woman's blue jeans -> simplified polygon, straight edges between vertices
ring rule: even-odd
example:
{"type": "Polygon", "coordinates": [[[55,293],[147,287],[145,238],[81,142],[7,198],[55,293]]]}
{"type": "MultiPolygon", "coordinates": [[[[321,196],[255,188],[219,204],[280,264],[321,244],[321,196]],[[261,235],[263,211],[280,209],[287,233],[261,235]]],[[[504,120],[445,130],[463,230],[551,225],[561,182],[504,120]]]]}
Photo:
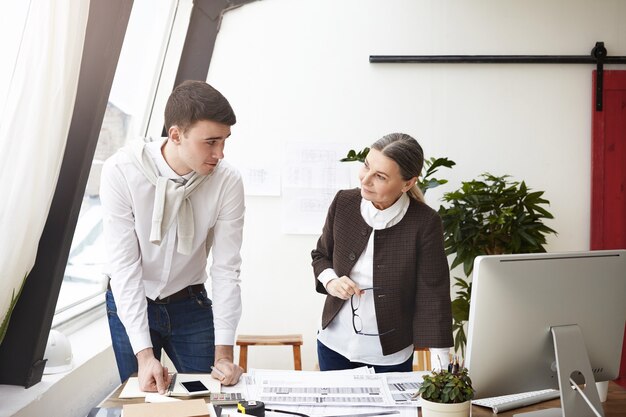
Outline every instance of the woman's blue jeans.
{"type": "Polygon", "coordinates": [[[364,366],[373,367],[376,373],[393,372],[412,372],[413,357],[413,353],[408,360],[400,364],[394,365],[374,365],[357,362],[352,362],[347,358],[324,345],[318,339],[317,343],[318,359],[320,371],[353,369],[364,366]]]}
{"type": "MultiPolygon", "coordinates": [[[[187,299],[167,304],[148,303],[148,316],[151,340],[155,357],[160,360],[162,348],[166,352],[178,372],[191,373],[210,373],[214,360],[215,344],[212,304],[205,291],[191,296],[187,299]]],[[[138,364],[125,329],[117,314],[117,310],[111,290],[106,291],[106,306],[113,347],[121,381],[125,381],[129,376],[138,371],[138,364]]]]}

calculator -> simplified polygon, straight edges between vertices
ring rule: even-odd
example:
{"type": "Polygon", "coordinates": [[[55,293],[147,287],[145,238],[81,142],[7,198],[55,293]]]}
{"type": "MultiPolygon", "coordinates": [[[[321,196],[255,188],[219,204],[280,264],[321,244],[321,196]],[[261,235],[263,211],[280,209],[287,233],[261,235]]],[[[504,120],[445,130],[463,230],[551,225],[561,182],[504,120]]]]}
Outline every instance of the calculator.
{"type": "Polygon", "coordinates": [[[228,393],[215,393],[211,392],[209,397],[212,404],[217,405],[237,405],[238,402],[244,400],[244,398],[242,394],[238,392],[228,393]]]}

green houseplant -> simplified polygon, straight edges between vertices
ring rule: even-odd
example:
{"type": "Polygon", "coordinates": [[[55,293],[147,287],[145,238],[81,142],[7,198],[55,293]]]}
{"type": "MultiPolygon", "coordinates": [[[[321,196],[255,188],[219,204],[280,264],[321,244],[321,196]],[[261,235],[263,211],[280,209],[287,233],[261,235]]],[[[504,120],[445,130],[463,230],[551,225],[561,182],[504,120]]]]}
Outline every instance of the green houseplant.
{"type": "MultiPolygon", "coordinates": [[[[544,219],[552,219],[553,215],[542,206],[550,204],[543,196],[543,191],[531,191],[524,182],[511,181],[508,175],[500,176],[484,173],[478,179],[463,183],[459,189],[444,194],[441,200],[448,205],[439,207],[439,213],[443,221],[446,255],[455,255],[450,269],[462,265],[465,276],[470,277],[473,269],[474,257],[482,255],[545,252],[546,235],[557,232],[544,224],[544,219]]],[[[456,277],[457,297],[452,303],[453,329],[455,336],[455,349],[463,354],[466,342],[464,324],[468,320],[471,292],[471,281],[456,277]]]]}
{"type": "Polygon", "coordinates": [[[423,377],[423,381],[418,391],[419,395],[425,400],[437,403],[462,403],[472,399],[474,394],[471,380],[468,374],[468,370],[464,367],[461,371],[453,372],[443,369],[437,371],[433,371],[423,377]]]}
{"type": "MultiPolygon", "coordinates": [[[[424,167],[425,171],[423,173],[418,179],[417,185],[422,191],[425,194],[427,190],[449,182],[447,180],[434,178],[434,174],[438,171],[438,169],[443,167],[450,168],[456,164],[455,162],[446,158],[431,158],[424,161],[424,167]]],[[[354,150],[350,150],[346,156],[339,161],[343,162],[364,162],[367,155],[370,149],[369,147],[365,147],[364,149],[358,152],[354,150]]]]}
{"type": "Polygon", "coordinates": [[[454,371],[443,369],[431,372],[423,377],[423,381],[418,391],[422,399],[422,413],[423,417],[433,417],[444,414],[449,417],[456,416],[469,416],[471,403],[470,402],[474,395],[474,391],[471,380],[468,374],[468,370],[464,368],[454,371]]]}

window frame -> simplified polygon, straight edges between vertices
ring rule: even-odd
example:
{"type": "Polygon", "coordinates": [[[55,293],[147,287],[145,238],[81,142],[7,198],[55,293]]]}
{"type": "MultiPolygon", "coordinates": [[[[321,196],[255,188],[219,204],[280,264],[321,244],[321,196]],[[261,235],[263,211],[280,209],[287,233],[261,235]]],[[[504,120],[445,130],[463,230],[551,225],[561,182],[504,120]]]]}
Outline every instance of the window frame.
{"type": "Polygon", "coordinates": [[[76,223],[103,117],[132,5],[132,0],[92,0],[90,4],[74,110],[68,134],[66,148],[49,214],[41,236],[34,265],[23,286],[20,297],[13,310],[5,338],[0,346],[0,384],[22,385],[27,388],[41,381],[45,365],[43,358],[46,343],[62,281],[76,223]]]}

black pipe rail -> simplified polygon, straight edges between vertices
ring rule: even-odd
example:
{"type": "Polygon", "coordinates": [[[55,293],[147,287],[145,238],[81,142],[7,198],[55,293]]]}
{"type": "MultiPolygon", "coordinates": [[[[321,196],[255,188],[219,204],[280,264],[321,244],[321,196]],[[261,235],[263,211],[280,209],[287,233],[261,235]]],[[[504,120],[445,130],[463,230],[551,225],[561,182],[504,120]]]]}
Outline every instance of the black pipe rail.
{"type": "Polygon", "coordinates": [[[488,64],[593,64],[597,66],[596,79],[596,111],[602,111],[603,71],[603,66],[606,64],[610,65],[615,64],[626,64],[626,56],[617,56],[609,57],[603,42],[597,42],[589,55],[425,55],[370,55],[369,59],[369,63],[442,63],[479,64],[483,63],[488,64]]]}

